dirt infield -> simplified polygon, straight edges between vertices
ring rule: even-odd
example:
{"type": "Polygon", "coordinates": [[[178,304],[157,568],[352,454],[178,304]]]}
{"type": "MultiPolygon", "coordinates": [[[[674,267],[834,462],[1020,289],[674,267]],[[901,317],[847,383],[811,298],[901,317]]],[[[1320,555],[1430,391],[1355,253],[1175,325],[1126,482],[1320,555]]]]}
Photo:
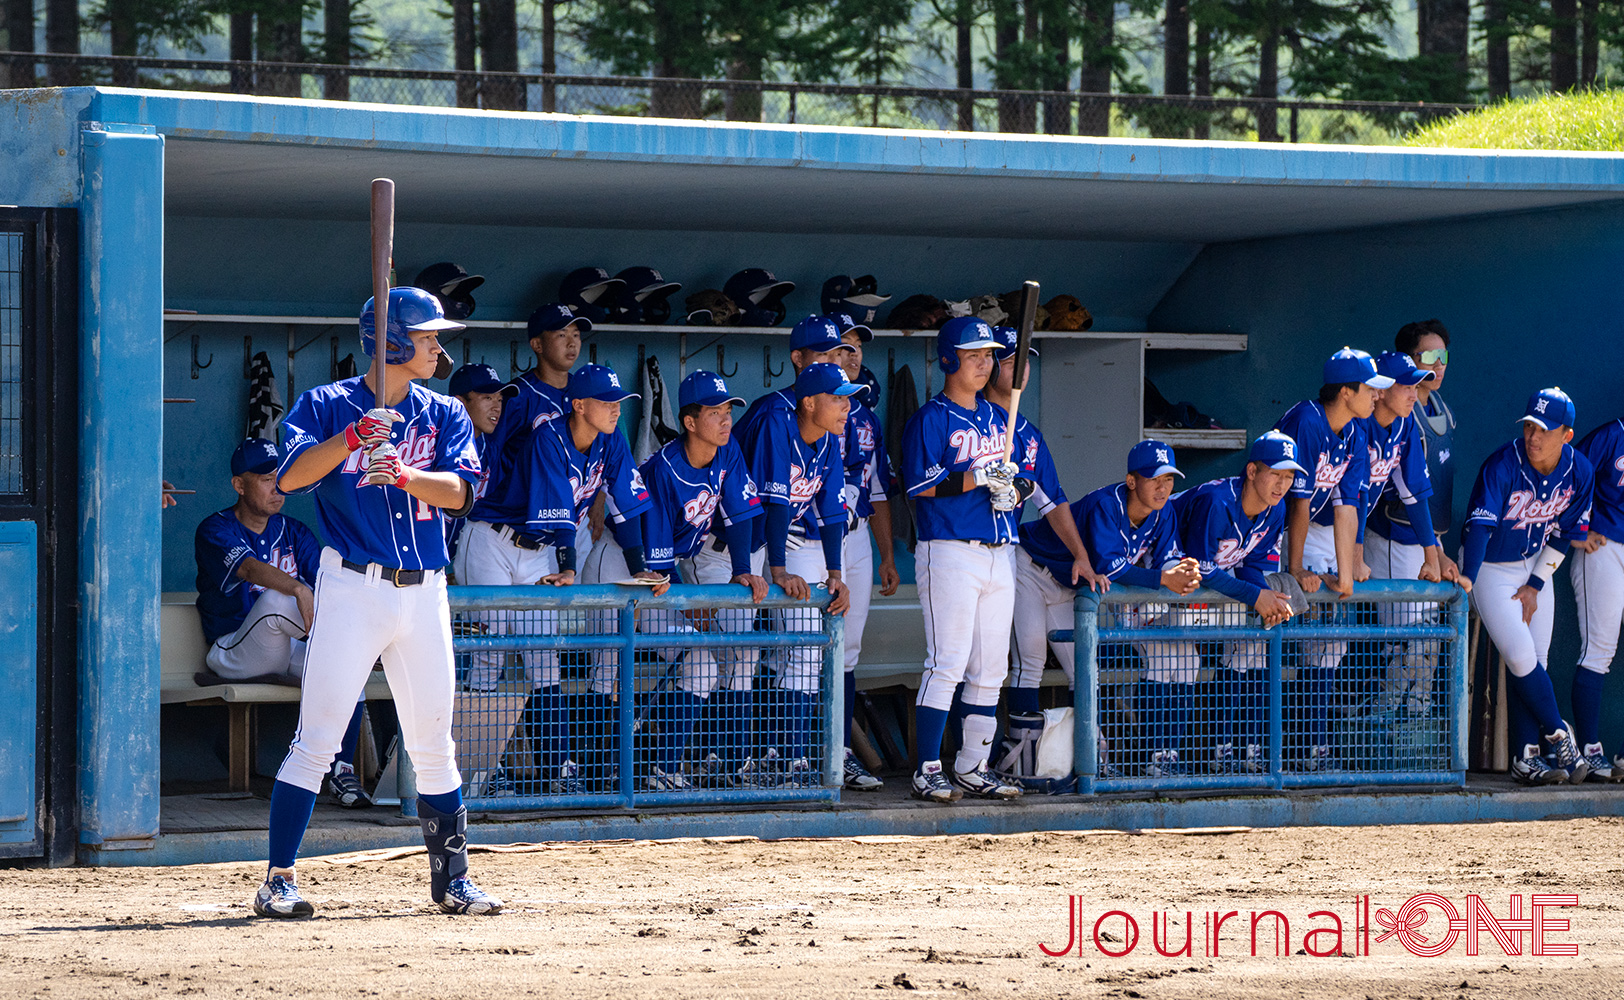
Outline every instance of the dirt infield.
{"type": "Polygon", "coordinates": [[[246,905],[262,869],[242,864],[146,869],[0,870],[0,997],[297,996],[588,997],[872,997],[878,989],[917,996],[1194,998],[1286,996],[1380,998],[1616,998],[1624,968],[1624,863],[1619,856],[1623,819],[1516,824],[896,838],[825,841],[696,841],[550,845],[473,855],[478,881],[510,902],[499,918],[449,918],[425,905],[425,859],[381,853],[300,862],[302,890],[319,910],[313,921],[286,923],[251,919],[246,905]],[[1396,922],[1417,949],[1444,944],[1448,915],[1434,903],[1424,924],[1400,911],[1406,899],[1437,892],[1465,919],[1471,894],[1504,924],[1517,894],[1529,931],[1504,933],[1523,953],[1509,956],[1486,929],[1473,956],[1465,934],[1438,958],[1413,955],[1394,937],[1375,939],[1396,922]],[[1574,944],[1575,956],[1532,955],[1535,893],[1577,895],[1577,906],[1541,908],[1546,948],[1574,944]],[[1252,913],[1276,909],[1290,922],[1289,947],[1277,958],[1274,918],[1258,921],[1258,956],[1251,955],[1252,913]],[[1209,915],[1228,913],[1213,957],[1209,915]],[[1183,946],[1187,911],[1193,925],[1189,955],[1157,955],[1183,946]],[[1340,958],[1328,915],[1344,922],[1340,958]],[[1064,949],[1074,923],[1083,929],[1066,955],[1045,956],[1064,949]],[[1354,928],[1365,922],[1362,894],[1369,894],[1370,934],[1354,928]]]}

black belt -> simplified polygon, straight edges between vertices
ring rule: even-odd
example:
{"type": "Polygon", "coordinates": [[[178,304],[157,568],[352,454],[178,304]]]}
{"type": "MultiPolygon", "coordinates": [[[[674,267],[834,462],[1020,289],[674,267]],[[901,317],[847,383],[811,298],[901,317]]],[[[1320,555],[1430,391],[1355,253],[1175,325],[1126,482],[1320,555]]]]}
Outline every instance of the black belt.
{"type": "Polygon", "coordinates": [[[499,535],[512,543],[516,547],[531,551],[540,551],[548,547],[548,543],[534,536],[524,534],[507,525],[495,526],[499,535]]]}
{"type": "MultiPolygon", "coordinates": [[[[398,587],[410,586],[422,584],[437,571],[427,570],[409,570],[380,566],[380,578],[389,582],[398,587]]],[[[366,575],[370,571],[370,567],[378,564],[358,563],[347,560],[341,560],[342,568],[366,575]]]]}

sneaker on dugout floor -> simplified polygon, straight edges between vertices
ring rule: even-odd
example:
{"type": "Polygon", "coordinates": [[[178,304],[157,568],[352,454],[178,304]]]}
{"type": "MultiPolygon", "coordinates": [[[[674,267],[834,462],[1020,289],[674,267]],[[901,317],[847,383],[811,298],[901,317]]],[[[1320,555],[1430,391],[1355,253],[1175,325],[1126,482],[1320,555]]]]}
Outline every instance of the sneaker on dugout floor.
{"type": "Polygon", "coordinates": [[[657,767],[651,767],[650,772],[645,779],[645,787],[651,791],[679,791],[691,789],[693,785],[679,772],[667,772],[657,767]]]}
{"type": "Polygon", "coordinates": [[[691,783],[702,788],[723,788],[733,786],[726,765],[716,753],[708,753],[704,759],[695,764],[692,770],[691,783]]]}
{"type": "Polygon", "coordinates": [[[299,895],[294,874],[291,869],[273,869],[259,888],[251,904],[254,913],[261,916],[280,918],[303,918],[313,916],[313,907],[299,895]]]}
{"type": "Polygon", "coordinates": [[[1331,753],[1331,748],[1325,745],[1311,747],[1309,753],[1302,761],[1301,768],[1304,772],[1323,773],[1336,772],[1342,770],[1331,753]]]}
{"type": "Polygon", "coordinates": [[[1590,781],[1609,783],[1615,781],[1614,768],[1606,756],[1600,743],[1593,743],[1583,746],[1583,757],[1588,767],[1588,772],[1585,780],[1590,781]]]}
{"type": "Polygon", "coordinates": [[[1528,785],[1544,785],[1564,783],[1568,781],[1569,773],[1564,769],[1552,766],[1541,754],[1537,745],[1529,744],[1524,747],[1522,756],[1513,761],[1510,768],[1510,773],[1518,782],[1528,785]]]}
{"type": "Polygon", "coordinates": [[[961,799],[964,793],[948,781],[942,765],[940,761],[924,762],[912,777],[911,794],[914,798],[937,803],[950,803],[961,799]]]}
{"type": "Polygon", "coordinates": [[[351,764],[338,761],[329,775],[329,790],[335,802],[342,807],[352,809],[371,808],[373,802],[351,764]]]}
{"type": "Polygon", "coordinates": [[[740,786],[748,788],[770,788],[777,787],[779,780],[777,769],[779,758],[776,749],[770,748],[759,758],[747,759],[738,772],[737,779],[740,786]]]}
{"type": "Polygon", "coordinates": [[[479,790],[477,797],[513,796],[518,794],[518,790],[516,780],[510,771],[504,767],[498,767],[490,772],[484,782],[483,788],[479,790]]]}
{"type": "Polygon", "coordinates": [[[500,913],[504,905],[502,900],[482,890],[464,875],[449,882],[445,896],[437,903],[446,913],[481,915],[494,915],[500,913]]]}
{"type": "Polygon", "coordinates": [[[973,797],[1003,800],[1018,798],[1022,793],[1020,787],[998,778],[990,769],[986,760],[982,760],[969,771],[960,771],[955,767],[951,778],[952,784],[973,797]]]}
{"type": "Polygon", "coordinates": [[[586,789],[584,781],[580,778],[580,765],[572,760],[566,760],[558,767],[558,776],[549,783],[549,790],[551,794],[560,795],[585,793],[586,789]]]}
{"type": "Polygon", "coordinates": [[[821,776],[813,767],[810,761],[803,757],[791,761],[787,769],[787,773],[784,779],[784,784],[791,787],[817,787],[821,782],[821,776]]]}
{"type": "Polygon", "coordinates": [[[1169,750],[1160,750],[1153,752],[1150,762],[1146,765],[1144,775],[1152,778],[1175,777],[1186,775],[1187,771],[1185,767],[1179,763],[1177,751],[1169,750]]]}
{"type": "Polygon", "coordinates": [[[1589,764],[1581,754],[1570,727],[1566,727],[1544,738],[1550,746],[1550,752],[1554,765],[1568,773],[1568,781],[1576,784],[1584,781],[1589,771],[1589,764]]]}
{"type": "Polygon", "coordinates": [[[875,791],[883,787],[883,781],[871,773],[853,751],[848,748],[845,753],[843,769],[843,783],[846,790],[875,791]]]}

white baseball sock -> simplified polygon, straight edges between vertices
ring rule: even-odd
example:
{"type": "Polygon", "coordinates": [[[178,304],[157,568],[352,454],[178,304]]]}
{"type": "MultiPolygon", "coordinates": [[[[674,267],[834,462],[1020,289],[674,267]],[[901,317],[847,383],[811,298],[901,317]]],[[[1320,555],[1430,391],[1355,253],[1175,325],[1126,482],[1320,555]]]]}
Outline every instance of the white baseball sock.
{"type": "Polygon", "coordinates": [[[955,760],[955,769],[960,773],[967,773],[983,761],[988,759],[997,724],[996,715],[965,714],[963,721],[963,742],[955,760]]]}

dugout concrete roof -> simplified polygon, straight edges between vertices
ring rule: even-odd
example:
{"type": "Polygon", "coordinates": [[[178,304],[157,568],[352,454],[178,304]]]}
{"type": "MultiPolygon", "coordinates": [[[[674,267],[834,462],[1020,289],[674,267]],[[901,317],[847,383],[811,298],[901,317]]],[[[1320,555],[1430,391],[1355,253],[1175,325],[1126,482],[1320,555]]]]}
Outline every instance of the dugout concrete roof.
{"type": "Polygon", "coordinates": [[[93,88],[55,94],[91,96],[88,114],[103,121],[148,127],[165,137],[165,211],[177,215],[333,219],[366,218],[365,184],[375,176],[392,176],[400,186],[400,215],[414,221],[563,227],[944,235],[1211,243],[1552,208],[1624,199],[1624,156],[1604,153],[1457,151],[1403,148],[1063,137],[729,123],[497,112],[93,88]]]}

